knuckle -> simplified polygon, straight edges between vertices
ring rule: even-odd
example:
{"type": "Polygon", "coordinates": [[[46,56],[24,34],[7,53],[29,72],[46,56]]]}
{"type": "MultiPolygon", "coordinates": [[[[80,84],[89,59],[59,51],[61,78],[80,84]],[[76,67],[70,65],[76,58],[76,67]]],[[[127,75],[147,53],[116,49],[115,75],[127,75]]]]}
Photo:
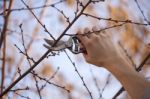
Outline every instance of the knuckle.
{"type": "Polygon", "coordinates": [[[99,36],[94,36],[93,39],[94,41],[98,41],[99,40],[99,36]]]}

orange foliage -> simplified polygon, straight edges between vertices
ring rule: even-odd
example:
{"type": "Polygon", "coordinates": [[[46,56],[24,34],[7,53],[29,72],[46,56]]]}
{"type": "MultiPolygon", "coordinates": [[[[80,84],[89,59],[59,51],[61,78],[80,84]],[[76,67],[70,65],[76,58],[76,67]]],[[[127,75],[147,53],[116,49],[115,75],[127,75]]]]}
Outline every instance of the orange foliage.
{"type": "MultiPolygon", "coordinates": [[[[143,41],[142,40],[137,34],[138,34],[136,30],[135,32],[135,28],[138,28],[134,26],[136,25],[130,24],[126,24],[124,27],[124,29],[122,33],[120,33],[121,35],[120,40],[121,38],[121,43],[122,41],[124,48],[125,46],[127,50],[128,49],[132,55],[134,55],[140,52],[139,51],[139,50],[142,45],[143,45],[143,41]]],[[[110,17],[113,19],[120,20],[125,20],[129,19],[128,15],[130,14],[125,10],[127,9],[123,9],[121,6],[115,7],[109,6],[110,17]]],[[[116,24],[117,23],[111,22],[108,23],[112,25],[116,24]]]]}
{"type": "Polygon", "coordinates": [[[119,20],[123,20],[128,19],[128,14],[125,9],[124,9],[120,6],[116,7],[112,7],[110,4],[108,7],[108,11],[110,12],[108,12],[111,18],[114,19],[119,20]]]}
{"type": "MultiPolygon", "coordinates": [[[[144,38],[148,36],[149,34],[149,30],[144,26],[139,26],[131,24],[130,25],[129,23],[125,25],[120,28],[119,26],[119,28],[115,28],[116,33],[120,32],[120,41],[124,48],[125,49],[126,49],[129,56],[131,56],[135,64],[135,59],[137,54],[140,55],[141,59],[140,61],[144,61],[142,60],[148,55],[149,51],[148,47],[147,46],[145,42],[144,44],[144,38]],[[119,31],[120,30],[122,31],[119,31]],[[140,35],[142,36],[139,36],[140,35]]],[[[122,7],[122,5],[120,5],[116,7],[109,5],[108,8],[109,14],[112,19],[119,20],[125,20],[130,19],[129,16],[129,14],[132,15],[125,7],[122,7]]],[[[112,26],[113,25],[117,24],[119,23],[112,22],[108,22],[107,21],[108,25],[112,26]]],[[[141,20],[138,21],[141,22],[141,20]]],[[[125,2],[124,4],[126,4],[125,2]]]]}
{"type": "Polygon", "coordinates": [[[42,75],[45,76],[51,76],[53,72],[53,69],[51,65],[49,64],[45,64],[42,69],[41,72],[42,75]]]}
{"type": "Polygon", "coordinates": [[[65,18],[61,15],[59,15],[58,18],[60,23],[64,24],[66,22],[65,18]]]}
{"type": "Polygon", "coordinates": [[[75,0],[66,0],[67,5],[72,6],[74,4],[75,0]]]}

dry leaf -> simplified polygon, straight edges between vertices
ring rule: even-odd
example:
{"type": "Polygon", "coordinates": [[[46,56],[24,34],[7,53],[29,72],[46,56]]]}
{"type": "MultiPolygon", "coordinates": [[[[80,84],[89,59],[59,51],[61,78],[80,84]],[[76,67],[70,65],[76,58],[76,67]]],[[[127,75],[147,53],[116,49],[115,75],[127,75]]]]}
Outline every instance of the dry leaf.
{"type": "Polygon", "coordinates": [[[41,74],[45,76],[51,76],[53,72],[53,69],[51,65],[47,64],[45,65],[44,65],[41,71],[41,74]]]}
{"type": "Polygon", "coordinates": [[[73,6],[73,3],[74,5],[75,0],[66,0],[67,5],[72,6],[73,6]]]}

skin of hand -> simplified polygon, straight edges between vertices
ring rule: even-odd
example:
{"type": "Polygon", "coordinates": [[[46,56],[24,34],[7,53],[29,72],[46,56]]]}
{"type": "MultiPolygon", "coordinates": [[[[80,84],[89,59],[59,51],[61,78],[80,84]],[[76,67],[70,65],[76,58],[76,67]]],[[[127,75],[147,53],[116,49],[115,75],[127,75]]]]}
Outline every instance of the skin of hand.
{"type": "MultiPolygon", "coordinates": [[[[123,54],[112,41],[111,38],[111,34],[105,33],[93,33],[85,36],[79,34],[83,34],[80,32],[78,32],[79,36],[78,34],[77,36],[81,42],[82,47],[86,49],[86,53],[83,54],[87,62],[95,65],[104,67],[105,68],[111,72],[121,83],[124,87],[131,97],[133,99],[150,99],[150,82],[147,80],[133,69],[130,63],[126,60],[126,56],[124,55],[123,54]],[[143,98],[143,97],[147,97],[148,98],[143,98]]],[[[84,33],[88,33],[89,31],[89,29],[87,27],[84,31],[84,33]]],[[[93,31],[96,31],[96,28],[93,28],[93,31]]]]}
{"type": "MultiPolygon", "coordinates": [[[[118,60],[119,58],[120,60],[120,55],[117,50],[117,49],[111,39],[111,34],[106,33],[102,33],[96,34],[97,33],[93,33],[86,36],[80,35],[77,36],[80,40],[82,43],[82,44],[86,50],[86,53],[83,54],[87,62],[98,66],[102,66],[105,67],[110,65],[111,64],[115,64],[118,60]]],[[[89,30],[87,27],[84,31],[84,33],[88,33],[89,31],[89,30]]],[[[95,27],[94,26],[93,31],[96,31],[97,29],[97,27],[95,27]]],[[[78,34],[83,34],[80,32],[78,32],[78,34]]]]}

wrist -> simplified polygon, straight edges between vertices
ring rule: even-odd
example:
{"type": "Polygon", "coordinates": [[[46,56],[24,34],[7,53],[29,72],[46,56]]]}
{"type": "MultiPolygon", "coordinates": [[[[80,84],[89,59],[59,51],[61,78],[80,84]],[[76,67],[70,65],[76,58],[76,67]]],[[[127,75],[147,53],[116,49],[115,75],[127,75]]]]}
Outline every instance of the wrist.
{"type": "Polygon", "coordinates": [[[118,58],[113,58],[116,60],[114,60],[105,66],[106,69],[113,73],[114,72],[119,71],[126,70],[130,69],[128,70],[134,70],[135,71],[130,62],[125,59],[124,57],[120,56],[116,57],[118,58]]]}

